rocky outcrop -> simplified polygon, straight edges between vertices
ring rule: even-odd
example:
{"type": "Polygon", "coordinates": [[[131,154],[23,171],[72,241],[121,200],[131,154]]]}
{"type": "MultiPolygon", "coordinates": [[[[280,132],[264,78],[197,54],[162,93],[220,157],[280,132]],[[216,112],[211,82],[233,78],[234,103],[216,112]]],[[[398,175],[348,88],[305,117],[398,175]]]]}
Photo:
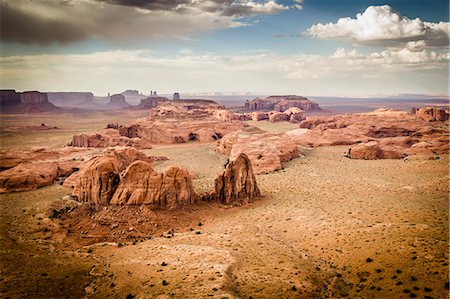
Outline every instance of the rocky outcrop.
{"type": "Polygon", "coordinates": [[[151,117],[136,120],[119,128],[120,135],[132,138],[139,138],[151,144],[162,144],[185,143],[194,141],[209,142],[219,140],[226,134],[236,131],[243,128],[247,125],[239,121],[225,122],[210,118],[204,119],[179,119],[177,122],[170,119],[161,119],[155,120],[151,117]]]}
{"type": "Polygon", "coordinates": [[[269,114],[266,112],[256,111],[251,114],[252,116],[252,120],[255,121],[268,120],[269,118],[269,114]]]}
{"type": "Polygon", "coordinates": [[[253,172],[252,164],[246,154],[242,153],[235,159],[228,164],[224,173],[219,176],[215,179],[215,190],[210,196],[222,203],[228,204],[232,202],[247,200],[260,196],[260,191],[257,185],[255,176],[253,172]]]}
{"type": "Polygon", "coordinates": [[[121,177],[120,182],[110,203],[113,204],[125,204],[129,205],[144,204],[152,205],[159,208],[172,210],[187,204],[195,203],[197,200],[197,196],[193,189],[191,177],[188,171],[174,166],[171,167],[163,173],[159,173],[154,170],[150,163],[142,161],[136,161],[129,166],[121,177]]]}
{"type": "Polygon", "coordinates": [[[444,109],[433,107],[425,107],[419,109],[415,111],[415,114],[421,119],[428,122],[439,121],[445,121],[449,119],[449,111],[444,109]]]}
{"type": "Polygon", "coordinates": [[[234,112],[222,109],[221,109],[213,112],[213,116],[217,119],[224,122],[231,122],[236,120],[241,121],[250,120],[251,118],[251,116],[247,114],[238,113],[234,113],[234,112]]]}
{"type": "Polygon", "coordinates": [[[72,142],[68,145],[75,147],[97,147],[101,148],[104,147],[125,146],[129,146],[134,147],[140,149],[148,149],[152,148],[150,143],[140,138],[130,138],[125,136],[121,136],[118,130],[110,128],[94,134],[90,135],[82,134],[72,136],[72,142]]]}
{"type": "Polygon", "coordinates": [[[272,110],[282,112],[292,107],[296,107],[301,109],[305,111],[321,110],[318,104],[304,97],[292,95],[287,95],[285,96],[270,96],[264,99],[257,98],[250,100],[245,103],[245,108],[252,111],[259,110],[272,110]]]}
{"type": "Polygon", "coordinates": [[[227,134],[218,144],[217,150],[222,153],[230,156],[230,160],[235,160],[241,153],[245,153],[252,163],[255,174],[261,174],[281,170],[283,167],[282,163],[293,159],[299,156],[299,150],[297,145],[293,142],[289,136],[279,133],[267,133],[249,134],[242,132],[237,133],[227,134]]]}
{"type": "Polygon", "coordinates": [[[393,147],[387,146],[381,146],[378,141],[370,141],[370,142],[354,145],[350,148],[348,152],[348,156],[353,159],[375,160],[376,159],[399,159],[404,157],[407,155],[401,149],[393,147]]]}
{"type": "Polygon", "coordinates": [[[260,195],[250,160],[245,154],[241,154],[229,164],[224,172],[215,181],[215,189],[200,196],[194,191],[190,172],[186,169],[171,166],[163,173],[156,172],[151,165],[153,158],[145,156],[134,149],[119,151],[113,151],[106,155],[94,158],[80,165],[80,170],[66,179],[64,185],[73,188],[73,195],[83,202],[96,205],[147,205],[160,209],[176,209],[185,205],[197,203],[199,200],[218,201],[225,204],[229,204],[236,201],[242,202],[251,199],[260,195]]]}
{"type": "Polygon", "coordinates": [[[163,103],[170,100],[164,97],[152,96],[144,99],[141,99],[139,105],[136,107],[139,109],[151,109],[156,107],[161,103],[163,103]]]}
{"type": "Polygon", "coordinates": [[[41,162],[23,162],[14,167],[4,171],[0,172],[0,193],[27,191],[32,190],[53,184],[56,179],[60,177],[69,175],[78,169],[78,162],[51,162],[43,161],[41,162]]]}
{"type": "Polygon", "coordinates": [[[290,116],[282,112],[279,112],[273,111],[269,113],[269,122],[275,122],[288,121],[290,120],[290,116]]]}
{"type": "Polygon", "coordinates": [[[386,109],[376,109],[378,110],[368,113],[340,115],[327,117],[309,117],[300,123],[300,127],[311,129],[304,134],[293,139],[298,145],[315,147],[320,146],[349,145],[354,145],[349,152],[349,157],[361,159],[397,159],[409,155],[437,154],[448,153],[448,124],[440,122],[425,122],[419,118],[405,112],[386,109]],[[422,142],[423,147],[414,145],[422,142]]]}
{"type": "Polygon", "coordinates": [[[193,99],[188,100],[184,99],[183,100],[171,101],[162,101],[158,102],[155,108],[150,110],[150,116],[153,118],[163,119],[166,118],[203,118],[212,116],[216,110],[222,110],[226,108],[211,100],[193,99]]]}
{"type": "Polygon", "coordinates": [[[133,162],[139,160],[151,162],[151,159],[133,148],[117,151],[113,151],[105,155],[93,158],[80,165],[80,170],[69,177],[63,184],[67,186],[73,187],[73,195],[78,197],[80,201],[94,204],[105,205],[109,204],[120,181],[120,173],[133,162]]]}
{"type": "Polygon", "coordinates": [[[0,90],[0,113],[34,113],[54,111],[58,110],[59,108],[49,102],[48,99],[47,94],[36,91],[26,91],[18,94],[15,90],[0,90]]]}
{"type": "Polygon", "coordinates": [[[177,92],[176,91],[173,95],[173,100],[176,100],[174,101],[179,100],[180,100],[180,94],[177,92]]]}

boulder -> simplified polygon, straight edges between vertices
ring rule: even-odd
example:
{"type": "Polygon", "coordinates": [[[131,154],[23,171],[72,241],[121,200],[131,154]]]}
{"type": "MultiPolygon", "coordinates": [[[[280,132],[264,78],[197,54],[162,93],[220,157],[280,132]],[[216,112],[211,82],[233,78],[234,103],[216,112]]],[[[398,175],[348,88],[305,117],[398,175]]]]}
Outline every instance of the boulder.
{"type": "Polygon", "coordinates": [[[211,196],[222,203],[228,204],[232,202],[247,200],[260,196],[260,191],[257,185],[256,180],[250,160],[243,152],[236,159],[228,164],[224,173],[219,176],[215,179],[215,191],[211,196]]]}
{"type": "Polygon", "coordinates": [[[135,161],[127,168],[121,177],[120,182],[110,204],[147,204],[155,206],[159,208],[171,210],[182,206],[188,204],[196,202],[197,196],[193,189],[191,177],[188,171],[174,166],[171,167],[163,173],[157,173],[152,167],[150,163],[142,161],[135,161]]]}

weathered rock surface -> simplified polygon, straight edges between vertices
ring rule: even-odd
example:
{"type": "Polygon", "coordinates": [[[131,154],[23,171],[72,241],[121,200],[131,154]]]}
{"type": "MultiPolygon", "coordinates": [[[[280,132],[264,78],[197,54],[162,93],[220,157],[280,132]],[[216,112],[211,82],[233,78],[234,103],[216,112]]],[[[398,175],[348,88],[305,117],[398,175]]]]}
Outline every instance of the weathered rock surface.
{"type": "Polygon", "coordinates": [[[423,120],[428,122],[439,121],[445,121],[449,119],[449,111],[444,109],[433,107],[425,107],[417,110],[415,112],[416,115],[423,120]]]}
{"type": "Polygon", "coordinates": [[[64,186],[70,186],[74,188],[72,195],[77,196],[80,201],[94,204],[105,205],[109,204],[120,181],[120,173],[133,162],[139,160],[151,162],[151,159],[133,148],[122,150],[112,151],[105,155],[93,158],[85,162],[80,165],[80,171],[73,174],[64,182],[64,186]]]}
{"type": "Polygon", "coordinates": [[[264,99],[257,98],[250,100],[245,103],[245,108],[252,111],[259,110],[272,110],[282,112],[292,107],[296,107],[306,111],[321,110],[318,104],[304,97],[292,95],[286,95],[284,96],[270,96],[264,99]]]}
{"type": "Polygon", "coordinates": [[[293,159],[299,156],[299,150],[297,145],[290,139],[293,139],[285,134],[277,133],[265,133],[249,134],[242,132],[237,133],[227,134],[218,144],[217,150],[222,153],[230,156],[230,160],[235,160],[241,153],[245,153],[252,163],[254,171],[257,174],[268,173],[274,171],[283,169],[282,163],[293,159]]]}
{"type": "Polygon", "coordinates": [[[222,175],[218,176],[215,180],[215,190],[210,196],[223,203],[227,204],[238,201],[247,200],[260,196],[260,191],[257,185],[255,176],[253,171],[252,164],[246,154],[242,153],[234,160],[230,162],[222,175]]]}
{"type": "Polygon", "coordinates": [[[353,159],[363,159],[367,160],[384,159],[399,159],[405,157],[406,155],[402,150],[394,147],[384,146],[382,147],[378,141],[370,141],[370,142],[354,145],[350,148],[348,152],[348,156],[353,159]]]}
{"type": "Polygon", "coordinates": [[[157,173],[152,167],[150,163],[142,161],[135,161],[127,168],[121,177],[120,182],[110,203],[113,204],[126,204],[130,205],[143,204],[149,204],[164,209],[175,209],[187,204],[195,203],[197,200],[197,196],[193,189],[191,178],[189,173],[186,169],[182,169],[174,166],[171,167],[163,173],[157,173]]]}
{"type": "Polygon", "coordinates": [[[288,121],[290,120],[290,116],[282,112],[271,111],[273,112],[269,112],[269,122],[275,122],[288,121]]]}
{"type": "Polygon", "coordinates": [[[141,100],[138,106],[136,106],[140,109],[151,109],[156,107],[162,103],[170,100],[166,99],[168,98],[156,96],[152,96],[141,100]]]}
{"type": "Polygon", "coordinates": [[[78,135],[74,135],[70,144],[68,145],[75,147],[103,147],[126,146],[131,146],[140,149],[148,149],[152,148],[150,143],[140,138],[130,138],[125,136],[121,136],[118,130],[113,128],[102,130],[101,132],[90,135],[82,134],[78,135]]]}
{"type": "Polygon", "coordinates": [[[269,114],[266,112],[256,111],[252,113],[252,120],[255,121],[268,120],[269,118],[269,114]]]}
{"type": "Polygon", "coordinates": [[[214,115],[215,111],[225,109],[225,107],[213,101],[209,100],[194,99],[190,100],[186,100],[182,100],[172,101],[162,101],[158,102],[156,107],[150,110],[150,116],[153,118],[163,119],[166,118],[175,118],[179,119],[186,118],[202,118],[209,117],[214,115]]]}
{"type": "Polygon", "coordinates": [[[1,172],[0,173],[0,193],[34,190],[41,187],[51,185],[58,177],[70,175],[72,173],[77,170],[78,162],[48,162],[44,161],[42,162],[23,162],[14,167],[1,172]]]}

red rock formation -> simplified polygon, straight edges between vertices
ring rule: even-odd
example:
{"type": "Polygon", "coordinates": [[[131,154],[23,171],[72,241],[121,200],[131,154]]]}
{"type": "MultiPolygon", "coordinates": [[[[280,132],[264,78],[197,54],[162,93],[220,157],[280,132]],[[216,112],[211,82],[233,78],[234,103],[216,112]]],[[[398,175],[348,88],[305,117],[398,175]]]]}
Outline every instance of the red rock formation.
{"type": "Polygon", "coordinates": [[[274,171],[283,169],[282,163],[293,159],[299,156],[298,146],[293,142],[289,136],[279,133],[263,133],[256,134],[234,133],[225,136],[219,143],[217,149],[221,153],[229,155],[231,160],[236,159],[241,153],[245,153],[251,161],[256,174],[268,173],[274,171]]]}
{"type": "Polygon", "coordinates": [[[78,164],[77,162],[52,162],[45,161],[41,162],[27,162],[21,163],[14,167],[4,171],[0,172],[0,193],[34,190],[41,187],[51,185],[59,177],[69,175],[75,171],[78,164]]]}
{"type": "Polygon", "coordinates": [[[113,151],[103,156],[96,157],[80,165],[80,171],[71,175],[64,183],[64,185],[74,187],[73,195],[78,197],[80,201],[96,204],[103,205],[109,204],[119,183],[120,179],[119,174],[129,165],[133,162],[139,160],[151,162],[151,159],[133,148],[117,151],[113,151]]]}
{"type": "Polygon", "coordinates": [[[443,109],[434,107],[423,107],[425,108],[421,108],[416,111],[416,115],[423,120],[428,122],[439,121],[445,121],[449,119],[449,112],[443,109]]]}
{"type": "Polygon", "coordinates": [[[228,122],[237,121],[235,120],[241,121],[250,120],[251,118],[251,116],[246,114],[235,113],[227,110],[221,109],[213,112],[213,116],[217,119],[224,122],[228,122]]]}
{"type": "Polygon", "coordinates": [[[271,111],[273,112],[269,112],[269,122],[275,122],[288,121],[290,120],[290,116],[282,112],[271,111]]]}
{"type": "Polygon", "coordinates": [[[215,179],[215,190],[211,195],[211,197],[223,203],[227,204],[238,201],[247,200],[260,196],[260,191],[257,185],[256,180],[250,160],[245,154],[241,153],[235,160],[230,162],[223,174],[222,174],[215,179]]]}
{"type": "Polygon", "coordinates": [[[227,122],[220,121],[216,119],[179,119],[177,122],[169,119],[154,120],[151,118],[142,118],[134,121],[121,127],[119,131],[121,135],[131,138],[140,138],[148,143],[155,144],[187,143],[192,141],[209,142],[221,139],[224,135],[249,126],[239,121],[227,122]]]}
{"type": "Polygon", "coordinates": [[[170,100],[164,97],[160,97],[152,96],[141,100],[139,105],[138,106],[139,109],[151,109],[156,107],[162,103],[170,100]]]}
{"type": "Polygon", "coordinates": [[[126,205],[147,204],[152,205],[156,207],[171,210],[197,201],[197,196],[194,192],[190,175],[187,170],[172,166],[163,173],[158,173],[154,171],[150,163],[141,161],[136,161],[127,168],[122,176],[119,184],[110,204],[128,204],[126,205]]]}
{"type": "Polygon", "coordinates": [[[68,145],[75,147],[103,147],[126,146],[131,146],[140,149],[148,149],[152,148],[150,143],[142,139],[138,138],[130,138],[125,136],[121,136],[118,130],[114,129],[106,129],[100,132],[90,135],[82,134],[78,135],[74,135],[70,144],[68,145]]]}
{"type": "Polygon", "coordinates": [[[353,145],[348,152],[348,156],[353,159],[363,159],[367,160],[384,159],[399,159],[405,157],[406,155],[402,150],[394,147],[386,146],[380,146],[380,143],[377,141],[370,141],[370,142],[353,145]]]}
{"type": "Polygon", "coordinates": [[[245,102],[245,108],[248,110],[273,110],[277,111],[282,112],[292,107],[297,107],[305,111],[320,110],[319,105],[304,97],[292,95],[288,95],[284,96],[270,96],[264,99],[258,98],[245,102]]]}
{"type": "Polygon", "coordinates": [[[256,111],[252,113],[252,120],[255,121],[268,120],[269,118],[269,114],[266,112],[256,111]]]}
{"type": "Polygon", "coordinates": [[[328,117],[310,117],[300,123],[300,127],[311,129],[303,135],[294,138],[296,144],[304,146],[314,146],[350,145],[363,143],[352,147],[350,156],[365,159],[364,157],[376,157],[376,159],[399,158],[409,155],[421,154],[425,153],[434,154],[448,153],[448,124],[436,122],[428,124],[408,113],[394,110],[379,109],[370,113],[340,115],[328,117]],[[415,147],[414,144],[427,141],[430,146],[425,147],[415,147]],[[376,143],[368,143],[375,140],[376,143]]]}

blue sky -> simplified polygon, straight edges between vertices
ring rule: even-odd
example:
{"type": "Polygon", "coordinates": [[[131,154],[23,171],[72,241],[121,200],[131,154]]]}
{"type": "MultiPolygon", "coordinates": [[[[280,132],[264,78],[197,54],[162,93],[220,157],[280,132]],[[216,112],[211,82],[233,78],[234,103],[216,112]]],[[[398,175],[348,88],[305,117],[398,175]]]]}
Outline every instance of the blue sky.
{"type": "Polygon", "coordinates": [[[136,0],[132,5],[123,0],[36,0],[32,2],[24,0],[10,1],[0,0],[2,18],[0,83],[2,88],[76,91],[92,91],[97,94],[121,91],[125,89],[158,90],[162,93],[231,92],[278,93],[309,95],[364,96],[418,93],[448,95],[448,38],[449,34],[448,1],[441,0],[425,1],[401,1],[269,0],[168,0],[136,0]]]}

